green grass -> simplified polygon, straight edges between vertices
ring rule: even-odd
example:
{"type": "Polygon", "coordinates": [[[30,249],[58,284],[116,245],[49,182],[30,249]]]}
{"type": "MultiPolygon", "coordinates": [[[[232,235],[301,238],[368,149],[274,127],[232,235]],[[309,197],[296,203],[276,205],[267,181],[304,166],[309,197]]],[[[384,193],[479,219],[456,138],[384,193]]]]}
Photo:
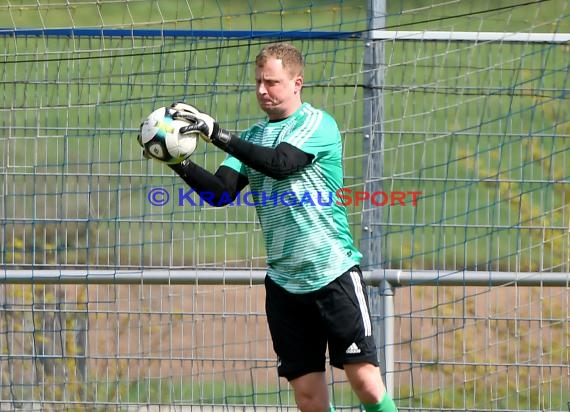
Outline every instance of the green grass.
{"type": "Polygon", "coordinates": [[[536,387],[518,391],[513,385],[496,388],[498,393],[491,393],[481,384],[478,390],[465,390],[457,386],[451,388],[431,391],[427,393],[419,393],[411,388],[399,388],[401,399],[397,401],[398,408],[411,408],[416,409],[427,408],[436,410],[440,408],[458,408],[469,410],[543,410],[566,411],[568,407],[568,396],[564,389],[545,388],[540,391],[536,387]]]}
{"type": "MultiPolygon", "coordinates": [[[[129,385],[124,397],[121,401],[131,403],[168,404],[172,405],[181,404],[208,405],[214,404],[227,405],[261,406],[286,405],[295,406],[291,388],[287,385],[281,388],[275,387],[265,387],[255,388],[245,385],[229,384],[225,382],[206,381],[202,380],[189,382],[167,379],[144,379],[129,385]]],[[[344,384],[335,384],[330,393],[333,404],[340,406],[358,406],[359,402],[348,385],[344,384]]]]}
{"type": "MultiPolygon", "coordinates": [[[[172,405],[234,405],[253,406],[294,405],[291,390],[287,388],[254,388],[246,386],[230,385],[226,382],[213,382],[205,381],[195,382],[177,381],[158,379],[145,379],[130,384],[121,399],[123,403],[167,404],[172,405]]],[[[489,393],[481,385],[477,390],[473,388],[464,388],[458,385],[451,388],[422,394],[418,389],[399,387],[394,397],[399,408],[465,408],[469,410],[485,409],[490,408],[512,410],[534,410],[538,408],[546,410],[566,410],[568,400],[565,391],[548,388],[539,392],[538,388],[519,390],[511,386],[501,388],[504,393],[489,393]]],[[[331,402],[338,407],[356,407],[360,404],[347,384],[337,384],[331,390],[331,402]]]]}
{"type": "MultiPolygon", "coordinates": [[[[4,107],[42,107],[33,114],[9,113],[13,129],[5,151],[34,178],[6,178],[27,193],[54,190],[39,215],[35,202],[25,201],[18,207],[26,216],[44,216],[63,220],[29,229],[17,227],[15,237],[24,238],[25,230],[44,231],[26,250],[48,248],[65,249],[76,263],[138,265],[171,263],[149,255],[171,256],[177,265],[244,263],[265,255],[251,208],[241,207],[223,211],[189,206],[150,207],[145,194],[152,187],[184,188],[167,167],[142,161],[135,138],[140,121],[154,107],[183,99],[215,115],[224,127],[239,131],[262,117],[253,98],[251,60],[261,41],[198,39],[72,39],[32,37],[2,40],[11,61],[5,65],[4,107]],[[182,239],[203,245],[197,256],[171,249],[182,239]],[[56,233],[74,231],[73,244],[56,233]],[[78,219],[87,223],[68,225],[66,219],[78,219]],[[90,245],[87,234],[103,241],[90,245]]],[[[423,191],[418,207],[393,207],[382,210],[383,263],[393,267],[496,268],[506,270],[538,270],[536,263],[560,271],[569,240],[564,238],[564,201],[568,195],[568,181],[568,110],[557,86],[567,84],[568,72],[561,46],[535,45],[436,43],[397,43],[386,43],[387,68],[384,86],[384,190],[423,191]],[[545,238],[543,227],[554,228],[545,238]]],[[[330,41],[295,41],[307,53],[305,99],[333,113],[344,132],[346,186],[361,190],[363,179],[363,82],[361,61],[364,50],[361,40],[330,41]]],[[[309,26],[321,30],[360,30],[366,27],[362,2],[348,1],[339,6],[323,3],[308,9],[302,0],[284,3],[283,25],[275,22],[282,16],[266,4],[247,15],[241,2],[210,2],[188,9],[183,1],[163,11],[164,28],[180,28],[174,19],[192,18],[192,29],[266,29],[276,26],[288,31],[309,26]],[[221,11],[227,20],[214,18],[221,11]]],[[[527,29],[529,7],[508,7],[517,3],[486,1],[425,8],[431,2],[417,2],[417,13],[400,13],[398,2],[391,3],[386,25],[406,29],[438,29],[512,31],[527,29]],[[481,20],[477,10],[500,8],[481,20]]],[[[0,26],[43,27],[92,26],[95,13],[110,27],[129,27],[129,18],[139,27],[158,26],[154,2],[135,2],[127,11],[120,3],[83,4],[69,10],[63,7],[39,8],[21,0],[10,15],[0,16],[0,26]]],[[[570,31],[569,19],[557,14],[561,1],[533,7],[531,31],[570,31]]],[[[215,169],[224,156],[201,143],[194,159],[211,171],[215,169]]],[[[349,207],[352,229],[359,244],[361,208],[349,207]]]]}
{"type": "Polygon", "coordinates": [[[277,388],[272,390],[262,389],[257,392],[252,391],[252,389],[244,386],[230,385],[224,382],[178,382],[174,383],[170,380],[160,379],[146,379],[129,385],[129,390],[124,401],[131,403],[148,403],[152,404],[167,403],[172,405],[181,404],[190,404],[203,405],[218,404],[223,405],[227,404],[236,405],[276,405],[283,404],[282,396],[289,396],[285,393],[281,393],[277,388]]]}

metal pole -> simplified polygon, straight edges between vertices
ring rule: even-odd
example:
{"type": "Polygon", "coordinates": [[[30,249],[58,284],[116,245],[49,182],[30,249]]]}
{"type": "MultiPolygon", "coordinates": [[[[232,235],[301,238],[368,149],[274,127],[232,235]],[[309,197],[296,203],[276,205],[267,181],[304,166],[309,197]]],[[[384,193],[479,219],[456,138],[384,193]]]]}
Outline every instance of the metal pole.
{"type": "Polygon", "coordinates": [[[387,281],[394,287],[407,286],[484,286],[488,287],[497,286],[531,286],[554,287],[568,287],[570,284],[570,272],[510,272],[488,271],[466,271],[462,270],[450,271],[426,270],[404,271],[406,270],[377,270],[368,274],[371,279],[381,279],[387,281]]]}
{"type": "MultiPolygon", "coordinates": [[[[0,272],[0,284],[114,284],[207,285],[262,285],[266,271],[261,269],[229,269],[225,268],[209,269],[181,269],[91,270],[55,269],[6,269],[0,272]]],[[[456,271],[420,270],[412,271],[385,269],[363,270],[363,276],[368,285],[381,288],[380,292],[386,289],[385,281],[393,288],[409,286],[518,286],[570,287],[570,272],[532,272],[456,271]]]]}
{"type": "MultiPolygon", "coordinates": [[[[383,192],[383,121],[384,111],[382,91],[385,67],[384,48],[382,41],[376,41],[369,35],[375,30],[384,28],[385,24],[386,7],[385,0],[368,0],[368,34],[365,38],[364,61],[364,113],[363,117],[365,134],[364,139],[363,164],[364,190],[370,192],[383,192]]],[[[379,357],[381,369],[387,392],[393,396],[393,373],[394,368],[393,345],[393,291],[390,285],[385,282],[381,282],[380,289],[381,309],[383,313],[379,318],[379,324],[377,330],[381,333],[383,341],[379,342],[379,357]]],[[[381,227],[383,220],[382,207],[375,207],[371,204],[365,204],[362,211],[362,233],[361,248],[364,255],[362,265],[365,270],[379,270],[382,266],[382,246],[381,227]]]]}
{"type": "MultiPolygon", "coordinates": [[[[364,190],[370,192],[381,192],[383,188],[383,129],[382,125],[384,108],[381,90],[384,80],[384,49],[381,41],[375,41],[369,38],[365,38],[364,61],[364,85],[363,92],[364,100],[363,123],[364,127],[363,162],[364,190]]],[[[381,226],[383,219],[383,208],[374,206],[366,201],[362,210],[362,235],[361,248],[364,255],[362,266],[367,270],[380,269],[382,264],[381,241],[381,226]]],[[[383,27],[385,7],[383,0],[369,0],[369,29],[383,27]]]]}
{"type": "Polygon", "coordinates": [[[388,394],[392,397],[394,396],[394,366],[395,362],[394,355],[394,288],[390,283],[385,280],[381,282],[380,291],[380,295],[382,298],[382,315],[383,331],[384,357],[380,361],[383,373],[384,381],[386,388],[388,394]]]}

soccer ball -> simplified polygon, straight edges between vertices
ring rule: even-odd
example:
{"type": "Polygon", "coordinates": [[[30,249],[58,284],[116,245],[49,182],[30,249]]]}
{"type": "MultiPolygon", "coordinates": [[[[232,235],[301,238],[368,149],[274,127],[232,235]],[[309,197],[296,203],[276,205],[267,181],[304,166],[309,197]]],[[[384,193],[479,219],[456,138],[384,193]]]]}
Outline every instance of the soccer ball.
{"type": "Polygon", "coordinates": [[[195,151],[199,136],[199,132],[192,132],[188,134],[179,134],[179,128],[189,125],[186,121],[172,119],[169,107],[162,107],[153,111],[144,121],[141,126],[139,138],[141,144],[152,157],[168,164],[177,164],[187,158],[195,151]]]}

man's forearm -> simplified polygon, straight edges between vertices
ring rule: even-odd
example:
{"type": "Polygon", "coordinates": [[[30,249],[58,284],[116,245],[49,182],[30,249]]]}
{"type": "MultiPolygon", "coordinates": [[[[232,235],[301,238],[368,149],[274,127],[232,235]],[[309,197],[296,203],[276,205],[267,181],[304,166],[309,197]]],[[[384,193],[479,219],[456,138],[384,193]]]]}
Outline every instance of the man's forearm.
{"type": "Polygon", "coordinates": [[[213,174],[188,159],[179,164],[170,166],[190,187],[196,191],[204,201],[213,206],[224,206],[236,198],[238,192],[247,185],[247,179],[228,167],[222,166],[213,174]]]}
{"type": "Polygon", "coordinates": [[[244,140],[222,129],[220,129],[215,139],[212,139],[212,143],[229,154],[235,157],[248,166],[264,174],[277,180],[283,179],[292,174],[300,170],[311,163],[313,156],[287,143],[282,142],[274,148],[264,147],[244,140]]]}

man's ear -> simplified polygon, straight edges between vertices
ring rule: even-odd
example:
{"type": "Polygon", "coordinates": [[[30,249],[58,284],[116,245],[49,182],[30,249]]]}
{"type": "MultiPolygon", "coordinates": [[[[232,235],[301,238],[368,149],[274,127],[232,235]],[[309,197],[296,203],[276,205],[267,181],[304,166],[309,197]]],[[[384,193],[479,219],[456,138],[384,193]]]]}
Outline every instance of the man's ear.
{"type": "Polygon", "coordinates": [[[295,93],[300,93],[301,90],[303,86],[304,81],[302,76],[297,76],[295,79],[295,93]]]}

